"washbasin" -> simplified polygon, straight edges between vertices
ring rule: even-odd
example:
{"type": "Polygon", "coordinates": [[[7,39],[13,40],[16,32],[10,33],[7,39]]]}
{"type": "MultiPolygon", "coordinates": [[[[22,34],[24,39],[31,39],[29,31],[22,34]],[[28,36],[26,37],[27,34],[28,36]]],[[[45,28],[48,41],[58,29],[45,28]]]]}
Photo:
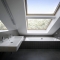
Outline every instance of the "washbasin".
{"type": "Polygon", "coordinates": [[[14,36],[10,38],[3,41],[3,43],[1,40],[0,45],[0,51],[17,51],[21,44],[24,39],[24,36],[14,36]]]}

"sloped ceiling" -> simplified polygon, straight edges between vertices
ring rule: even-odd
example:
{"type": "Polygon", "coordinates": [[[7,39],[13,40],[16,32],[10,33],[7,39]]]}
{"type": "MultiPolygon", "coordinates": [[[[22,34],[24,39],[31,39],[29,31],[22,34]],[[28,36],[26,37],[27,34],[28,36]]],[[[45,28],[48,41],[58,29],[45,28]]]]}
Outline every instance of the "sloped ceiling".
{"type": "Polygon", "coordinates": [[[8,14],[1,1],[1,0],[0,1],[0,19],[6,26],[9,30],[13,30],[17,28],[13,25],[11,20],[8,14]]]}
{"type": "Polygon", "coordinates": [[[1,0],[0,0],[0,20],[2,20],[3,23],[6,25],[7,28],[10,30],[14,30],[14,29],[17,29],[20,34],[22,34],[22,35],[52,35],[57,29],[60,28],[60,25],[59,25],[60,24],[60,18],[59,17],[60,17],[60,9],[56,15],[56,16],[52,16],[52,17],[51,16],[44,16],[44,17],[41,17],[41,16],[39,18],[52,18],[52,21],[48,28],[47,31],[45,31],[43,33],[39,33],[39,34],[37,33],[37,34],[31,33],[31,34],[27,33],[26,20],[27,18],[25,14],[25,5],[24,5],[24,0],[6,0],[7,3],[11,11],[12,14],[14,18],[15,25],[12,22],[8,14],[8,12],[6,10],[2,2],[1,2],[1,0]],[[44,33],[47,32],[47,33],[44,33]],[[53,18],[52,18],[53,17],[53,18]]]}

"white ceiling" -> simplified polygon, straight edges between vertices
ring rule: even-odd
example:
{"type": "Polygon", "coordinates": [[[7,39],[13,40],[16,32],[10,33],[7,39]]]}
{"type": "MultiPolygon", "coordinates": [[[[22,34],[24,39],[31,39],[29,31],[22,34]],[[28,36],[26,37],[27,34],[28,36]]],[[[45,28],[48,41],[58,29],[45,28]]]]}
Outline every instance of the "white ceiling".
{"type": "Polygon", "coordinates": [[[34,17],[30,16],[31,17],[27,16],[26,18],[25,9],[24,0],[6,0],[10,9],[12,14],[14,18],[14,21],[16,25],[13,24],[6,10],[1,1],[1,0],[0,1],[0,20],[2,20],[2,21],[6,26],[9,30],[13,30],[17,29],[20,34],[25,35],[50,35],[54,34],[55,31],[60,28],[60,8],[59,10],[56,15],[57,16],[40,16],[36,17],[38,16],[32,16],[34,17]],[[41,31],[37,33],[27,33],[27,31],[26,22],[27,18],[51,18],[52,20],[52,21],[47,30],[45,31],[41,31]]]}

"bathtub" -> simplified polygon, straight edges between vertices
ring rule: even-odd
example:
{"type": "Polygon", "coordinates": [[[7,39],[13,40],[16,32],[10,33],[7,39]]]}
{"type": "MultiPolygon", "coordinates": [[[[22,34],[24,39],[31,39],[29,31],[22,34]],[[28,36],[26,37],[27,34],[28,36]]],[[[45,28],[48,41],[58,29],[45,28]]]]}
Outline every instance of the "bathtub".
{"type": "Polygon", "coordinates": [[[59,39],[52,37],[27,37],[26,36],[25,41],[60,41],[59,39]]]}
{"type": "Polygon", "coordinates": [[[22,44],[20,48],[25,49],[60,49],[60,40],[56,38],[52,37],[26,37],[22,44]]]}

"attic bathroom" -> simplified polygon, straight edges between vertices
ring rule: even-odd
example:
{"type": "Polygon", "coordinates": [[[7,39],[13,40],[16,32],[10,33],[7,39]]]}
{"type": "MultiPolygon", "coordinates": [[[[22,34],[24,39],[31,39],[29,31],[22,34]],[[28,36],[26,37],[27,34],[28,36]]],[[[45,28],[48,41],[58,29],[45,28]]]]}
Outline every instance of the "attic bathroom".
{"type": "Polygon", "coordinates": [[[0,0],[0,60],[60,60],[60,0],[0,0]]]}

